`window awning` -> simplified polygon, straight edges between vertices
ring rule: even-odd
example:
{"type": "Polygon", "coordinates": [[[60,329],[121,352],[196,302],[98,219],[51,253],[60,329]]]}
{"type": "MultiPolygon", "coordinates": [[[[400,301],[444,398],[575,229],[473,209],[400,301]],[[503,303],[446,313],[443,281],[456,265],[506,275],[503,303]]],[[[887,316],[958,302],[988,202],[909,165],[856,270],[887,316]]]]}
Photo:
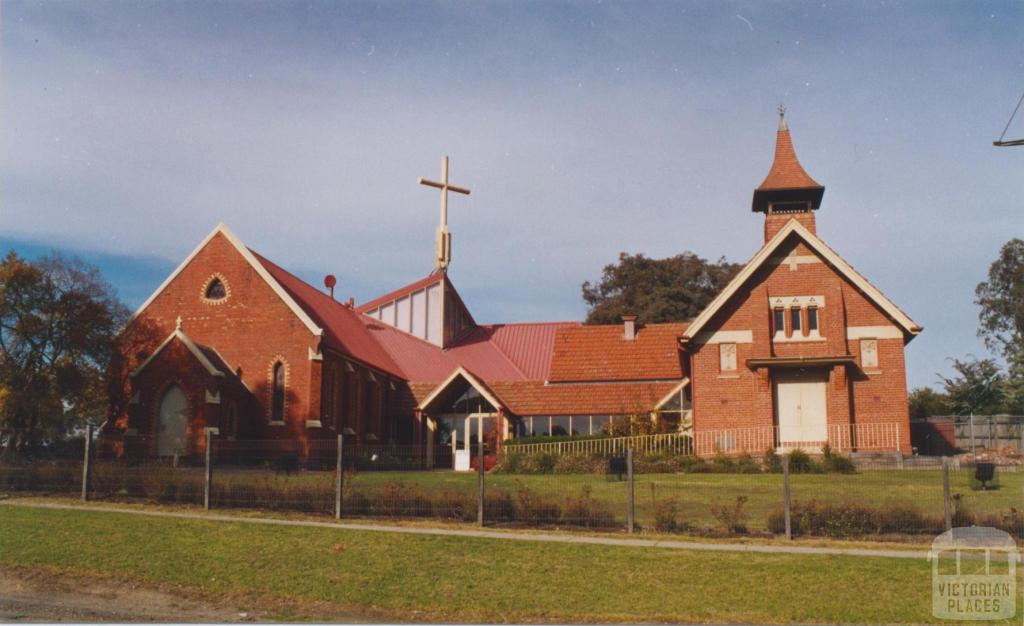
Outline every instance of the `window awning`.
{"type": "Polygon", "coordinates": [[[769,367],[785,368],[819,366],[842,365],[854,365],[856,362],[855,357],[851,355],[833,355],[831,356],[801,357],[780,357],[758,358],[749,359],[746,361],[748,368],[755,369],[769,367]]]}

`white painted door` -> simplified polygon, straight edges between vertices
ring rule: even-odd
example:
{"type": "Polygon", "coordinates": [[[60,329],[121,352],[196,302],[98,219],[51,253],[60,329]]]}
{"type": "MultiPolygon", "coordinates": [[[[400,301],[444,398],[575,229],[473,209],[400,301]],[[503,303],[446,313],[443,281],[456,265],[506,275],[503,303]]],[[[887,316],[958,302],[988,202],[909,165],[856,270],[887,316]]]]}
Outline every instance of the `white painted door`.
{"type": "Polygon", "coordinates": [[[776,389],[776,406],[780,447],[799,447],[803,444],[814,443],[822,443],[827,441],[827,422],[826,395],[827,373],[795,370],[793,371],[773,372],[776,389]]]}
{"type": "Polygon", "coordinates": [[[184,391],[176,385],[172,385],[165,393],[160,405],[157,439],[158,456],[171,456],[184,454],[188,415],[188,402],[184,391]]]}

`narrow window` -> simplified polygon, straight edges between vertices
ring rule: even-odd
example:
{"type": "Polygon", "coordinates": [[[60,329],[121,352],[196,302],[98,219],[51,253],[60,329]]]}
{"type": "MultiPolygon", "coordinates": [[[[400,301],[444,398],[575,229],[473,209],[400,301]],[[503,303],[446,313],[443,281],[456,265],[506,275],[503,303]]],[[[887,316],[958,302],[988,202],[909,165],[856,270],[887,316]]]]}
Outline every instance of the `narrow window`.
{"type": "Polygon", "coordinates": [[[213,278],[208,285],[205,292],[205,298],[209,300],[219,300],[226,297],[226,289],[224,283],[218,278],[213,278]]]}
{"type": "Polygon", "coordinates": [[[790,308],[791,314],[791,334],[795,336],[800,333],[801,327],[801,309],[797,307],[790,308]]]}
{"type": "Polygon", "coordinates": [[[779,335],[785,333],[785,323],[784,308],[775,308],[773,318],[774,334],[779,335]]]}
{"type": "Polygon", "coordinates": [[[810,307],[807,312],[808,320],[808,329],[810,334],[817,334],[819,329],[818,308],[816,307],[810,307]]]}
{"type": "Polygon", "coordinates": [[[284,419],[285,399],[285,369],[283,363],[278,362],[274,365],[273,372],[272,406],[271,417],[272,421],[281,423],[284,419]]]}

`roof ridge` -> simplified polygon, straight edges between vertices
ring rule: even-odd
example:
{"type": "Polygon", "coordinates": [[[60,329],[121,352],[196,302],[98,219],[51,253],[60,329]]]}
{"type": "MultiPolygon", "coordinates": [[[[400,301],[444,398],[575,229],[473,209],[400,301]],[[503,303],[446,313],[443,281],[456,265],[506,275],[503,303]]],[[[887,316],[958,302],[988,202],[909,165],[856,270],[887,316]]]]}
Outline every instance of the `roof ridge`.
{"type": "Polygon", "coordinates": [[[439,282],[444,279],[445,272],[433,272],[426,276],[413,281],[403,286],[371,299],[355,307],[361,313],[396,299],[409,292],[418,290],[432,284],[439,282]]]}

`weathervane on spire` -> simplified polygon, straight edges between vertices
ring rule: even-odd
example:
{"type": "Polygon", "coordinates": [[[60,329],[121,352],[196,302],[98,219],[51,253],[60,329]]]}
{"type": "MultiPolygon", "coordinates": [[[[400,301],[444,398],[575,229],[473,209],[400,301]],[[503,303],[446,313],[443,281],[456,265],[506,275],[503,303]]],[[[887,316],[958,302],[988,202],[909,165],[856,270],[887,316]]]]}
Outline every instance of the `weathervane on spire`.
{"type": "Polygon", "coordinates": [[[451,262],[451,235],[447,227],[447,197],[449,191],[466,195],[470,195],[470,189],[450,184],[448,180],[449,160],[448,155],[442,158],[441,178],[439,182],[419,177],[419,184],[436,188],[440,190],[440,223],[436,233],[435,252],[435,271],[445,271],[451,262]]]}
{"type": "Polygon", "coordinates": [[[782,103],[778,107],[779,118],[780,117],[778,130],[783,131],[787,130],[787,126],[785,120],[786,107],[782,103]]]}

